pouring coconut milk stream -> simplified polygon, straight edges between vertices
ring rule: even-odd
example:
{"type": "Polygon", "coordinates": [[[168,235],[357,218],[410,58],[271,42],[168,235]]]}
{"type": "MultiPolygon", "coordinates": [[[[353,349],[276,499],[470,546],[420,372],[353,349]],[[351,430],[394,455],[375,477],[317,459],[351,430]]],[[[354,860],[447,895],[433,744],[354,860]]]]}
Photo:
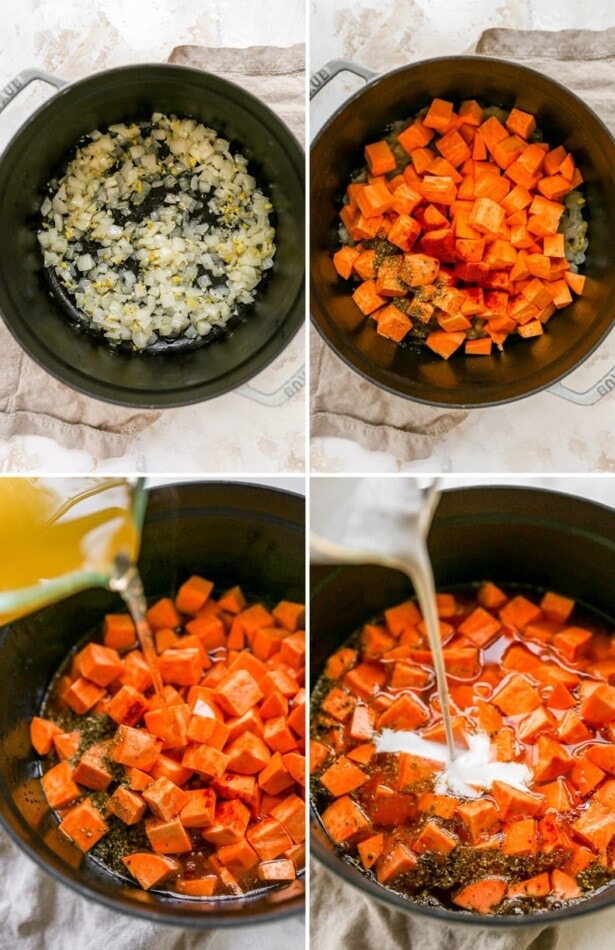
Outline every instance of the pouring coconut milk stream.
{"type": "Polygon", "coordinates": [[[401,571],[407,575],[413,585],[424,620],[433,662],[447,745],[425,740],[415,732],[385,729],[376,738],[376,751],[383,753],[407,752],[443,763],[445,767],[436,784],[438,794],[448,791],[461,796],[476,797],[496,780],[526,790],[531,780],[531,773],[525,764],[492,761],[489,735],[479,733],[468,737],[468,749],[457,749],[453,736],[450,703],[438,618],[434,577],[427,549],[427,535],[441,495],[437,480],[428,481],[422,489],[418,479],[398,477],[378,477],[321,479],[312,479],[310,508],[312,529],[310,539],[312,560],[322,563],[375,564],[401,571]]]}

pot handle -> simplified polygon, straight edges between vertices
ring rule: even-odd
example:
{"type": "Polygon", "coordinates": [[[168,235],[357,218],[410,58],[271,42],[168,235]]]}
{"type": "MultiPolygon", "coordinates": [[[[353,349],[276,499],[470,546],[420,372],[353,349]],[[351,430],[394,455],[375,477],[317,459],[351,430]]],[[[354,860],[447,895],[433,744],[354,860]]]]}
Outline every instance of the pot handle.
{"type": "Polygon", "coordinates": [[[2,112],[17,95],[31,82],[35,80],[39,80],[47,83],[53,86],[58,90],[68,84],[68,81],[52,75],[43,70],[36,68],[32,68],[21,72],[0,91],[0,112],[2,112]]]}
{"type": "Polygon", "coordinates": [[[573,404],[583,406],[590,406],[595,404],[615,389],[615,365],[611,370],[606,373],[601,379],[587,390],[583,392],[577,392],[559,382],[548,388],[549,392],[573,404]]]}
{"type": "Polygon", "coordinates": [[[350,72],[363,79],[368,82],[377,76],[377,72],[352,61],[341,58],[332,60],[311,76],[310,81],[310,100],[316,96],[335,76],[342,72],[350,72]]]}
{"type": "Polygon", "coordinates": [[[304,388],[306,380],[306,371],[303,364],[299,369],[295,371],[289,379],[279,387],[271,393],[265,393],[248,383],[237,388],[236,392],[240,395],[252,401],[264,406],[273,407],[282,405],[288,401],[295,393],[300,391],[304,388]]]}

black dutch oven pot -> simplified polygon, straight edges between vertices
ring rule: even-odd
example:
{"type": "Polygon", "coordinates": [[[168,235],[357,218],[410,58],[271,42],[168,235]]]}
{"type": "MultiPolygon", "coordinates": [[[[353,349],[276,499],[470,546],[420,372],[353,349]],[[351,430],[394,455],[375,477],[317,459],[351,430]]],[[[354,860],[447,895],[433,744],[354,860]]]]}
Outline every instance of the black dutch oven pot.
{"type": "MultiPolygon", "coordinates": [[[[489,57],[461,56],[422,61],[380,76],[345,59],[332,62],[311,80],[314,93],[340,71],[351,71],[370,81],[352,96],[327,122],[314,141],[311,153],[310,307],[316,327],[339,357],[371,382],[399,396],[429,404],[465,408],[506,403],[554,385],[589,356],[609,332],[615,313],[615,144],[608,130],[586,104],[567,88],[529,68],[489,57]],[[339,245],[339,210],[350,175],[364,163],[363,146],[381,138],[387,126],[397,120],[409,118],[437,97],[456,101],[473,98],[484,104],[518,108],[533,114],[551,147],[561,144],[573,154],[585,180],[582,191],[587,200],[583,213],[589,225],[587,261],[582,270],[587,276],[584,294],[551,320],[544,335],[532,340],[509,340],[502,353],[496,351],[489,357],[472,358],[458,353],[446,362],[424,347],[398,346],[376,333],[374,320],[363,317],[351,298],[350,285],[337,276],[330,256],[339,245]]],[[[583,404],[594,400],[571,396],[569,400],[583,404]]],[[[564,386],[556,392],[566,397],[564,386]]]]}
{"type": "MultiPolygon", "coordinates": [[[[302,879],[280,889],[215,900],[194,900],[141,890],[127,879],[120,879],[70,843],[59,830],[45,800],[40,781],[40,762],[29,741],[29,720],[39,712],[45,691],[63,659],[89,631],[97,630],[105,613],[124,609],[117,595],[99,589],[86,591],[0,629],[0,823],[21,848],[46,871],[87,898],[135,916],[177,926],[205,928],[270,922],[301,911],[304,905],[302,879]]],[[[148,598],[169,595],[193,572],[212,578],[221,589],[239,582],[247,594],[273,601],[280,599],[304,600],[304,497],[291,493],[252,485],[214,482],[157,488],[149,491],[139,566],[148,598]]]]}
{"type": "Polygon", "coordinates": [[[0,160],[0,312],[13,335],[30,356],[57,379],[90,396],[126,406],[161,408],[189,404],[214,397],[240,386],[267,366],[288,344],[304,319],[304,155],[294,136],[268,107],[235,84],[197,69],[160,64],[146,64],[107,70],[69,85],[36,69],[24,72],[2,92],[0,111],[31,80],[42,79],[60,90],[28,119],[10,142],[0,160]],[[249,169],[273,203],[276,251],[273,267],[259,286],[253,306],[234,331],[215,342],[192,350],[171,345],[159,352],[127,352],[111,348],[81,328],[49,288],[36,235],[40,222],[40,206],[49,180],[62,170],[83,135],[117,122],[149,119],[153,111],[194,118],[216,130],[249,159],[249,169]]]}
{"type": "MultiPolygon", "coordinates": [[[[543,490],[513,487],[481,487],[444,491],[430,530],[428,544],[437,588],[489,580],[499,584],[513,583],[560,591],[612,618],[615,613],[613,578],[615,571],[615,510],[571,496],[543,490]]],[[[310,618],[311,638],[310,647],[312,689],[329,657],[367,619],[414,594],[408,579],[403,574],[379,566],[312,567],[310,618]]],[[[516,927],[564,920],[615,905],[615,886],[562,910],[519,917],[482,916],[422,905],[382,887],[343,858],[326,834],[317,814],[312,808],[311,849],[313,854],[334,873],[392,909],[440,920],[443,924],[468,923],[481,926],[516,927]]]]}

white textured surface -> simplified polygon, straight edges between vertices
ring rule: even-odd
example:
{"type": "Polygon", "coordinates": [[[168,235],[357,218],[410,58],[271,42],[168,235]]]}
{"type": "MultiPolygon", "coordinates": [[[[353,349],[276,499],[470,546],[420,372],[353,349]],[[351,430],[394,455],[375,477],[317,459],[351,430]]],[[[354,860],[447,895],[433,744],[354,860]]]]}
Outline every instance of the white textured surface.
{"type": "MultiPolygon", "coordinates": [[[[185,44],[214,46],[289,45],[305,41],[304,0],[267,0],[267,16],[259,3],[224,0],[208,3],[203,0],[100,0],[21,0],[5,5],[0,36],[0,88],[26,67],[39,66],[70,81],[109,67],[148,61],[166,61],[174,47],[185,44]]],[[[28,471],[67,472],[74,471],[255,472],[302,471],[305,463],[305,401],[303,391],[278,408],[265,407],[233,393],[199,405],[168,411],[136,441],[124,457],[98,465],[98,460],[85,453],[67,450],[48,438],[26,436],[0,441],[0,471],[28,471]]],[[[303,336],[300,332],[282,356],[252,381],[252,385],[270,394],[300,368],[304,358],[303,336]]],[[[36,82],[0,115],[0,149],[40,103],[50,94],[47,88],[36,82]]]]}
{"type": "MultiPolygon", "coordinates": [[[[614,398],[612,392],[593,407],[575,406],[547,392],[495,409],[473,410],[465,421],[438,441],[429,459],[408,463],[385,453],[371,453],[350,440],[318,437],[312,441],[311,464],[313,471],[427,472],[516,471],[590,472],[615,470],[613,439],[614,398]]],[[[615,7],[598,0],[585,0],[581,3],[564,0],[505,0],[495,5],[491,0],[408,0],[403,4],[380,0],[311,0],[311,72],[316,71],[332,58],[344,57],[383,72],[399,61],[400,49],[407,61],[472,51],[482,31],[489,28],[500,27],[519,29],[603,29],[615,24],[615,7]]],[[[349,94],[362,86],[362,80],[346,75],[334,79],[313,101],[310,115],[312,137],[349,94]]],[[[588,389],[614,367],[615,340],[612,332],[608,341],[566,380],[566,385],[580,393],[588,389]]]]}

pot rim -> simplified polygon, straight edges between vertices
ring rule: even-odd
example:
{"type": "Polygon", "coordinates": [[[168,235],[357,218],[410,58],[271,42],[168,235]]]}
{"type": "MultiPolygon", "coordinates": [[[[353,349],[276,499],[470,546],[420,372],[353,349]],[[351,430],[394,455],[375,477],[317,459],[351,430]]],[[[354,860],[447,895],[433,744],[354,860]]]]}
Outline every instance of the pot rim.
{"type": "MultiPolygon", "coordinates": [[[[615,901],[615,884],[606,890],[612,890],[612,901],[595,906],[590,898],[557,910],[552,910],[520,916],[478,915],[418,903],[373,881],[341,856],[336,847],[332,851],[325,847],[320,839],[329,839],[310,795],[309,811],[310,821],[310,853],[333,874],[365,895],[376,900],[382,905],[410,916],[417,915],[435,920],[447,925],[462,924],[471,927],[506,929],[540,925],[546,926],[613,908],[615,901]]],[[[596,511],[607,513],[615,523],[615,507],[583,496],[540,486],[512,484],[486,484],[480,485],[457,486],[442,490],[442,494],[479,495],[483,489],[487,489],[503,496],[512,490],[526,495],[557,496],[596,511]]],[[[327,580],[325,576],[316,587],[311,589],[310,602],[327,580]]],[[[338,565],[338,571],[346,566],[353,567],[357,565],[338,565]]]]}
{"type": "MultiPolygon", "coordinates": [[[[311,322],[324,341],[347,366],[373,385],[391,394],[412,402],[452,409],[468,410],[486,408],[512,403],[543,392],[564,379],[578,368],[602,345],[613,328],[612,324],[606,327],[601,335],[572,366],[555,374],[548,380],[528,390],[511,395],[466,402],[455,401],[454,397],[450,399],[440,399],[402,392],[391,384],[375,380],[371,374],[369,361],[362,353],[339,348],[338,341],[344,339],[344,334],[330,318],[328,310],[316,292],[319,286],[310,267],[310,304],[318,299],[318,308],[327,319],[317,318],[310,307],[311,322]],[[352,360],[355,355],[360,365],[352,360]]],[[[602,129],[610,143],[613,153],[613,165],[615,169],[615,137],[594,110],[577,93],[557,80],[533,68],[511,60],[480,54],[461,54],[417,60],[376,75],[349,96],[328,118],[312,139],[310,151],[314,150],[332,125],[348,108],[356,105],[367,89],[386,81],[391,77],[410,70],[427,67],[444,62],[455,63],[479,62],[486,65],[493,64],[514,68],[531,79],[537,77],[550,83],[562,94],[576,101],[602,129]]],[[[612,180],[615,186],[615,172],[612,180]]],[[[538,369],[534,375],[541,374],[538,369]]]]}
{"type": "MultiPolygon", "coordinates": [[[[305,322],[305,272],[297,285],[296,292],[286,308],[286,322],[238,364],[217,380],[195,383],[188,388],[180,387],[164,391],[133,389],[99,378],[79,374],[76,380],[71,377],[79,367],[70,367],[71,382],[65,378],[61,354],[55,355],[54,365],[50,366],[28,339],[24,341],[0,309],[0,318],[23,351],[45,371],[60,382],[85,395],[110,404],[133,408],[163,410],[201,403],[236,390],[269,366],[290,344],[305,322]]],[[[61,97],[69,97],[81,87],[120,74],[130,78],[145,73],[165,72],[176,75],[179,80],[195,75],[222,89],[229,89],[246,101],[250,112],[265,112],[280,148],[286,153],[297,174],[305,195],[305,152],[294,133],[268,104],[235,82],[200,68],[169,63],[143,62],[107,68],[72,81],[56,90],[21,123],[0,153],[0,173],[5,160],[25,130],[61,97]]],[[[159,366],[164,367],[164,361],[177,359],[175,354],[121,353],[120,358],[161,360],[159,366]]],[[[241,324],[232,333],[241,333],[241,324]]],[[[0,187],[0,198],[6,189],[0,187]]],[[[102,341],[95,345],[105,346],[102,341]]]]}

